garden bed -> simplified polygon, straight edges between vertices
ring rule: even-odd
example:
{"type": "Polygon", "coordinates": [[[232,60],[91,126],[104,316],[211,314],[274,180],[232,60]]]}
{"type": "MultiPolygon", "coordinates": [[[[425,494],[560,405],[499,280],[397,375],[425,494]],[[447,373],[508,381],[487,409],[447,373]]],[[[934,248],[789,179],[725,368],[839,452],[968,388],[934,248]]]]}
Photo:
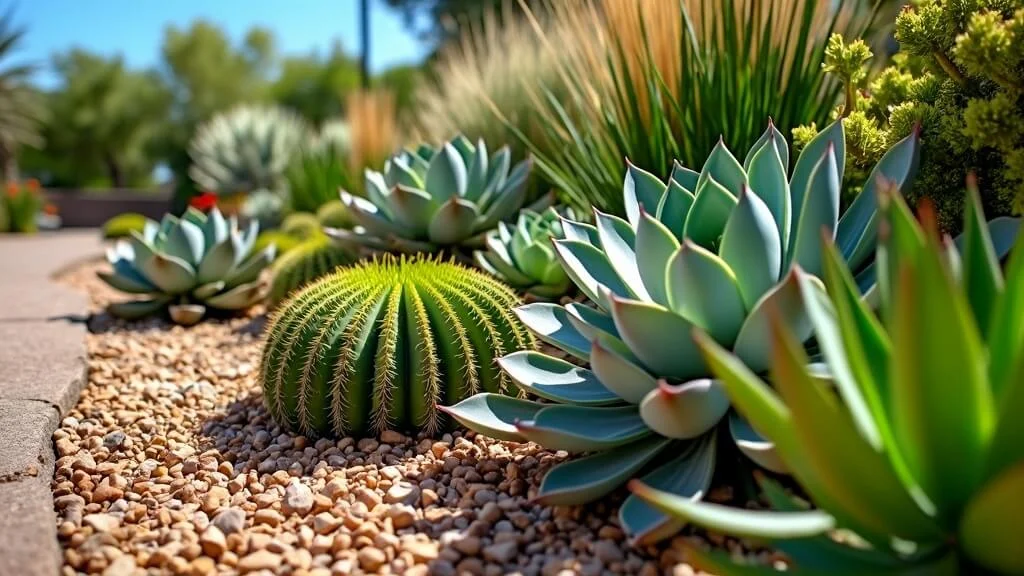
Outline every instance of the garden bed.
{"type": "MultiPolygon", "coordinates": [[[[314,440],[288,433],[275,424],[263,406],[257,375],[265,316],[258,307],[249,316],[208,321],[187,330],[159,320],[125,323],[98,312],[89,323],[89,384],[54,435],[58,458],[53,485],[65,574],[96,573],[130,574],[145,569],[178,574],[246,573],[317,574],[387,573],[398,574],[662,574],[693,574],[693,569],[683,563],[685,541],[706,538],[685,534],[663,545],[639,550],[631,547],[616,524],[617,503],[623,495],[586,508],[552,508],[530,503],[544,473],[567,455],[463,433],[413,439],[391,431],[373,439],[314,440]]],[[[118,295],[97,280],[94,273],[102,264],[86,264],[65,274],[62,281],[87,291],[96,311],[118,295]]],[[[711,536],[711,542],[744,553],[737,542],[711,536]]],[[[711,498],[727,498],[728,490],[711,498]]]]}

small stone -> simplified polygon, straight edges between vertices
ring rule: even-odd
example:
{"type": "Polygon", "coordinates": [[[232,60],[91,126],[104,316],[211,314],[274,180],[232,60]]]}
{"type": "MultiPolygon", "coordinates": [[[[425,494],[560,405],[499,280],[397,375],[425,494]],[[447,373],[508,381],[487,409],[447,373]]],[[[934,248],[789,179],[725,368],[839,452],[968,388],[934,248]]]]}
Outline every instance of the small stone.
{"type": "Polygon", "coordinates": [[[199,540],[204,554],[213,558],[220,558],[223,553],[227,550],[227,545],[224,533],[215,525],[210,525],[203,533],[199,540]]]}
{"type": "Polygon", "coordinates": [[[382,503],[382,498],[378,493],[364,486],[360,486],[355,492],[356,500],[366,505],[367,509],[371,511],[377,506],[382,503]]]}
{"type": "Polygon", "coordinates": [[[281,559],[279,555],[266,550],[259,550],[242,558],[238,561],[237,568],[241,574],[263,570],[273,571],[279,568],[281,564],[281,559]]]}
{"type": "Polygon", "coordinates": [[[86,515],[83,519],[84,523],[90,526],[97,532],[109,532],[115,529],[121,524],[117,517],[107,514],[96,513],[86,515]]]}
{"type": "Polygon", "coordinates": [[[255,512],[254,517],[254,524],[264,524],[275,527],[282,523],[284,519],[280,513],[272,509],[260,509],[255,512]]]}
{"type": "Polygon", "coordinates": [[[108,450],[113,451],[119,450],[125,443],[126,439],[125,433],[119,430],[115,430],[105,435],[103,439],[103,444],[108,450]]]}
{"type": "Polygon", "coordinates": [[[385,443],[395,445],[393,444],[397,444],[404,443],[406,439],[405,436],[398,432],[391,430],[384,430],[380,436],[380,440],[385,443]]]}
{"type": "Polygon", "coordinates": [[[414,509],[407,505],[402,504],[398,504],[390,507],[387,511],[387,517],[391,519],[395,529],[402,529],[413,525],[416,518],[414,509]]]}
{"type": "Polygon", "coordinates": [[[506,541],[504,542],[496,543],[483,548],[483,556],[486,560],[503,564],[509,562],[516,557],[518,550],[518,544],[514,541],[506,541]]]}
{"type": "Polygon", "coordinates": [[[376,571],[387,562],[387,556],[383,551],[371,546],[367,546],[359,550],[357,554],[357,559],[361,568],[368,571],[376,571]]]}
{"type": "Polygon", "coordinates": [[[285,514],[294,513],[301,515],[305,515],[312,509],[314,502],[313,493],[307,485],[303,484],[297,479],[293,479],[286,489],[282,508],[285,514]]]}
{"type": "Polygon", "coordinates": [[[221,511],[214,519],[212,523],[226,535],[241,532],[244,526],[245,520],[245,512],[237,508],[229,508],[221,511]]]}
{"type": "Polygon", "coordinates": [[[190,576],[206,576],[214,574],[216,571],[216,561],[210,557],[202,556],[193,560],[190,565],[189,570],[190,576]]]}
{"type": "Polygon", "coordinates": [[[137,565],[134,557],[130,555],[122,555],[113,561],[103,572],[103,576],[130,576],[135,572],[137,565]]]}
{"type": "Polygon", "coordinates": [[[335,477],[328,482],[321,491],[322,494],[334,501],[338,500],[343,495],[347,494],[348,490],[345,479],[339,477],[335,477]]]}
{"type": "Polygon", "coordinates": [[[369,453],[375,452],[380,443],[375,439],[371,438],[365,438],[357,441],[357,448],[360,452],[369,453]]]}
{"type": "Polygon", "coordinates": [[[472,536],[466,536],[455,540],[450,544],[454,549],[467,556],[475,556],[479,554],[482,547],[482,543],[479,537],[472,536]]]}
{"type": "Polygon", "coordinates": [[[594,556],[606,564],[622,561],[624,557],[622,550],[612,540],[599,540],[592,544],[592,552],[594,556]]]}
{"type": "Polygon", "coordinates": [[[504,514],[496,502],[487,502],[482,508],[479,514],[479,518],[483,521],[489,524],[493,524],[499,521],[504,514]]]}
{"type": "Polygon", "coordinates": [[[323,535],[334,531],[342,524],[342,520],[336,517],[329,512],[323,512],[318,514],[314,518],[314,523],[313,530],[318,534],[323,535]]]}
{"type": "Polygon", "coordinates": [[[124,491],[111,485],[105,481],[97,487],[93,493],[92,501],[95,503],[100,503],[118,500],[124,496],[124,491]]]}
{"type": "Polygon", "coordinates": [[[425,563],[437,558],[438,554],[438,550],[436,544],[429,542],[412,541],[405,544],[401,549],[412,554],[414,560],[420,563],[425,563]]]}
{"type": "Polygon", "coordinates": [[[403,503],[402,504],[414,505],[420,496],[420,487],[407,482],[397,482],[389,488],[384,497],[384,501],[391,504],[403,503]]]}

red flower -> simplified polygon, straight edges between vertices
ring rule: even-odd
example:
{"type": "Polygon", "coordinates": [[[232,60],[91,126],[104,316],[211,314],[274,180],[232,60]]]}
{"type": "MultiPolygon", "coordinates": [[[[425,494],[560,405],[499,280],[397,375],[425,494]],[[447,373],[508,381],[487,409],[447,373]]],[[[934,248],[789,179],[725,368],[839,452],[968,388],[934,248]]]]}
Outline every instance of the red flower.
{"type": "Polygon", "coordinates": [[[6,189],[7,196],[14,199],[18,195],[20,191],[19,186],[15,183],[12,182],[7,184],[6,189]]]}
{"type": "Polygon", "coordinates": [[[189,205],[205,213],[217,205],[217,195],[212,193],[207,192],[194,197],[189,201],[189,205]]]}
{"type": "Polygon", "coordinates": [[[40,184],[38,180],[33,178],[26,181],[26,186],[30,192],[35,193],[40,190],[40,184]]]}

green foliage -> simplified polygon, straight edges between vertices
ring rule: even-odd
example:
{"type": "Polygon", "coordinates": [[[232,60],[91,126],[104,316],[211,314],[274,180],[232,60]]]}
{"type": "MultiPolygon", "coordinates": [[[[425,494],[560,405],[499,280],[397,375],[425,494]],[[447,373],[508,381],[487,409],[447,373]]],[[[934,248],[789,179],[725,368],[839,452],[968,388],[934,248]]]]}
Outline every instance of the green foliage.
{"type": "Polygon", "coordinates": [[[12,58],[20,47],[26,33],[26,29],[15,26],[13,10],[8,10],[0,19],[0,97],[0,168],[4,181],[11,182],[18,180],[17,166],[15,159],[20,149],[25,146],[38,147],[42,144],[40,125],[47,115],[42,95],[30,85],[30,79],[38,67],[32,64],[11,62],[12,58]]]}
{"type": "Polygon", "coordinates": [[[237,221],[233,217],[226,221],[216,207],[206,215],[190,207],[180,219],[167,213],[159,223],[147,220],[143,233],[132,233],[129,239],[120,241],[106,254],[113,270],[97,272],[100,278],[114,288],[141,298],[111,304],[107,309],[112,315],[127,319],[135,319],[151,315],[166,308],[174,322],[190,326],[202,319],[208,309],[239,310],[247,308],[262,299],[264,286],[260,279],[261,272],[274,259],[275,249],[272,245],[259,252],[252,251],[260,227],[253,221],[244,231],[239,230],[237,221]]]}
{"type": "MultiPolygon", "coordinates": [[[[560,219],[564,216],[552,207],[542,213],[526,210],[521,211],[515,225],[499,221],[497,229],[488,233],[485,241],[487,250],[474,252],[474,259],[478,266],[519,290],[526,291],[539,299],[555,299],[567,293],[572,283],[557,259],[551,243],[552,238],[563,238],[563,233],[560,219]]],[[[575,219],[575,213],[570,209],[565,209],[564,218],[575,219]]]]}
{"type": "Polygon", "coordinates": [[[316,215],[322,227],[331,228],[352,228],[354,223],[344,203],[336,199],[323,204],[317,211],[316,215]]]}
{"type": "MultiPolygon", "coordinates": [[[[974,0],[966,3],[949,0],[917,0],[897,18],[896,35],[903,51],[894,64],[869,83],[853,68],[837,72],[848,88],[848,99],[843,108],[860,117],[864,128],[861,140],[852,144],[854,163],[863,165],[877,159],[881,147],[876,142],[890,143],[907,135],[920,123],[924,142],[921,173],[908,197],[914,203],[927,196],[938,208],[940,224],[944,230],[957,230],[962,220],[962,177],[969,172],[977,173],[986,212],[995,215],[1024,212],[1024,49],[1024,0],[974,0]]],[[[837,38],[826,53],[826,68],[833,71],[851,48],[837,38]]]]}
{"type": "Polygon", "coordinates": [[[6,188],[5,194],[0,200],[0,232],[33,233],[37,231],[37,219],[43,205],[43,199],[40,192],[38,182],[30,181],[26,184],[9,183],[6,188]]]}
{"type": "Polygon", "coordinates": [[[105,222],[102,227],[102,235],[104,239],[118,239],[130,237],[133,231],[142,234],[144,231],[147,219],[144,215],[136,213],[124,213],[113,217],[105,222]]]}
{"type": "Polygon", "coordinates": [[[268,230],[258,235],[253,246],[253,253],[261,253],[271,246],[276,246],[275,254],[278,259],[304,241],[302,239],[279,230],[268,230]]]}
{"type": "Polygon", "coordinates": [[[292,112],[276,107],[242,106],[216,116],[198,129],[189,146],[189,153],[194,163],[189,172],[195,183],[205,191],[226,195],[266,190],[278,192],[285,188],[284,174],[298,148],[311,137],[304,121],[292,112]]]}
{"type": "Polygon", "coordinates": [[[281,224],[280,228],[281,232],[303,240],[311,238],[321,233],[321,227],[319,219],[313,214],[306,212],[295,212],[285,217],[281,224]]]}
{"type": "MultiPolygon", "coordinates": [[[[499,360],[511,379],[525,391],[555,404],[520,401],[518,411],[509,411],[508,400],[476,396],[447,410],[469,428],[507,440],[534,441],[550,449],[594,453],[554,467],[544,480],[536,498],[545,503],[573,505],[597,500],[635,476],[684,498],[698,499],[707,493],[714,472],[719,439],[729,441],[760,466],[785,473],[772,445],[743,419],[728,415],[730,403],[688,335],[701,328],[757,371],[767,369],[771,340],[767,320],[777,314],[801,343],[810,337],[810,321],[801,300],[801,290],[820,290],[822,231],[835,237],[844,259],[868,286],[874,274],[871,264],[877,235],[875,192],[877,178],[891,179],[899,186],[909,186],[916,164],[919,141],[914,135],[897,145],[882,159],[861,195],[840,218],[839,201],[845,145],[843,125],[839,120],[810,142],[789,170],[788,144],[771,124],[740,163],[722,143],[715,147],[699,173],[677,164],[667,184],[630,164],[622,190],[627,221],[595,210],[596,225],[563,220],[561,238],[553,241],[555,252],[569,277],[595,305],[532,303],[517,310],[522,321],[543,341],[590,365],[590,370],[541,353],[519,352],[499,360]]],[[[632,497],[621,507],[620,524],[635,541],[647,543],[674,535],[682,524],[632,497]]]]}
{"type": "Polygon", "coordinates": [[[479,246],[482,242],[481,234],[493,228],[499,222],[511,218],[523,204],[531,163],[528,159],[510,169],[510,150],[504,147],[491,155],[482,139],[475,146],[461,134],[437,149],[424,145],[414,151],[404,150],[385,162],[383,173],[367,169],[365,180],[366,200],[342,191],[341,198],[353,218],[365,230],[361,231],[332,230],[341,241],[386,250],[431,252],[440,247],[479,246]]]}
{"type": "Polygon", "coordinates": [[[314,213],[327,202],[337,201],[341,190],[353,191],[354,178],[348,165],[350,158],[346,140],[348,136],[343,124],[332,124],[329,131],[322,132],[317,143],[301,147],[285,174],[288,185],[292,210],[314,213]]]}
{"type": "Polygon", "coordinates": [[[509,350],[533,348],[533,339],[509,310],[519,302],[513,291],[481,272],[437,259],[385,257],[340,270],[301,291],[278,308],[269,322],[261,366],[265,403],[273,417],[284,426],[308,435],[359,436],[388,429],[422,429],[432,433],[447,427],[435,405],[456,402],[477,391],[500,392],[508,388],[506,380],[492,360],[509,350]]]}
{"type": "Polygon", "coordinates": [[[296,290],[328,274],[340,266],[351,264],[355,259],[349,250],[337,245],[325,235],[318,233],[312,237],[300,243],[276,260],[271,268],[273,275],[270,290],[267,296],[268,307],[274,308],[296,290]]]}
{"type": "Polygon", "coordinates": [[[339,43],[335,43],[325,58],[314,53],[308,56],[285,58],[281,63],[280,73],[269,88],[271,98],[276,102],[301,114],[307,121],[318,126],[331,118],[343,115],[343,100],[340,96],[358,88],[360,84],[359,68],[356,60],[347,54],[339,43]]]}
{"type": "MultiPolygon", "coordinates": [[[[543,121],[538,135],[520,135],[537,161],[538,170],[573,206],[586,210],[593,206],[616,215],[624,214],[618,187],[622,177],[622,157],[667,178],[674,158],[692,166],[703,160],[723,135],[743,150],[756,142],[764,118],[771,117],[783,133],[808,122],[825,124],[843,89],[842,84],[819,66],[831,31],[858,38],[873,26],[872,11],[855,2],[779,1],[668,0],[648,2],[609,2],[576,25],[585,35],[603,32],[609,35],[595,57],[590,49],[570,61],[564,72],[567,95],[537,94],[535,114],[543,121]],[[601,24],[613,17],[623,21],[619,27],[601,24]]],[[[550,42],[551,50],[568,50],[562,42],[550,42]]]]}
{"type": "MultiPolygon", "coordinates": [[[[1024,508],[1024,426],[1019,413],[1024,397],[1024,324],[1019,313],[1024,303],[1024,236],[1017,237],[1021,222],[1002,217],[986,227],[977,188],[969,191],[963,236],[953,251],[941,237],[933,209],[921,210],[921,227],[901,197],[886,190],[882,218],[889,233],[879,245],[881,311],[877,316],[861,296],[835,245],[825,244],[827,297],[806,297],[818,343],[828,367],[828,382],[808,369],[809,359],[797,343],[801,335],[782,323],[771,323],[773,390],[738,359],[704,335],[697,336],[700,347],[740,413],[777,445],[778,455],[819,509],[806,510],[773,482],[762,483],[774,511],[734,510],[713,504],[685,500],[637,483],[633,492],[682,521],[747,538],[773,541],[795,564],[786,574],[998,574],[1024,574],[1024,555],[1016,528],[1024,508]],[[860,538],[835,541],[826,534],[838,528],[854,532],[860,538]],[[1004,276],[998,257],[1017,242],[1004,276]],[[869,546],[850,546],[860,539],[869,546]]],[[[722,553],[700,553],[697,564],[718,574],[771,574],[773,570],[735,567],[722,553]]]]}

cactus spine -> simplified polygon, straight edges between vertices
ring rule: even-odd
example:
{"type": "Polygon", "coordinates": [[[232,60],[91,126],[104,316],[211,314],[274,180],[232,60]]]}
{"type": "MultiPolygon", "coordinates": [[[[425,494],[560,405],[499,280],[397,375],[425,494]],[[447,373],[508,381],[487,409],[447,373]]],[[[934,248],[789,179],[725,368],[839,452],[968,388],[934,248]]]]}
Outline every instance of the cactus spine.
{"type": "Polygon", "coordinates": [[[355,259],[348,250],[333,243],[327,236],[317,232],[315,236],[302,242],[277,260],[272,266],[273,278],[268,296],[268,306],[273,308],[280,304],[286,297],[296,290],[326,275],[339,267],[352,263],[355,259]]]}

